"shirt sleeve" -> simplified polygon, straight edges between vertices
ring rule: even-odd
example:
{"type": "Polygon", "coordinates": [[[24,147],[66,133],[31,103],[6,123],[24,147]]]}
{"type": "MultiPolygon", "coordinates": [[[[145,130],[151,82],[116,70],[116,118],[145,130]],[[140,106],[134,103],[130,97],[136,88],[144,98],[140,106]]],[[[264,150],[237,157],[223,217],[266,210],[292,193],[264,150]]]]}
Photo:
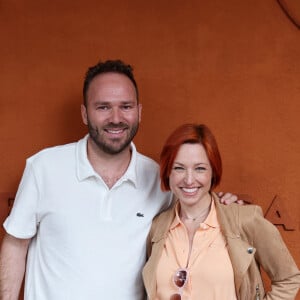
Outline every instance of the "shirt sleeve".
{"type": "Polygon", "coordinates": [[[37,206],[39,195],[38,188],[33,166],[31,161],[27,160],[25,169],[19,186],[13,206],[9,216],[8,216],[3,225],[7,233],[17,238],[24,238],[22,239],[32,238],[36,234],[38,225],[37,218],[37,206]]]}

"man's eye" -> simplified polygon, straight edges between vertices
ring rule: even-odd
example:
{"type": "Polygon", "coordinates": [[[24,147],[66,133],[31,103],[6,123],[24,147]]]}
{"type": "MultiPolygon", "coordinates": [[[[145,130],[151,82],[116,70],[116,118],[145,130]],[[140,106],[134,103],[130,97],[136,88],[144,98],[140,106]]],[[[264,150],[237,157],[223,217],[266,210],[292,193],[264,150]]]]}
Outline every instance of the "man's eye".
{"type": "Polygon", "coordinates": [[[109,109],[109,107],[107,106],[97,106],[97,108],[95,109],[100,110],[104,110],[104,111],[109,109]]]}
{"type": "Polygon", "coordinates": [[[130,105],[126,105],[122,106],[123,111],[124,110],[128,110],[132,109],[132,106],[130,105]]]}

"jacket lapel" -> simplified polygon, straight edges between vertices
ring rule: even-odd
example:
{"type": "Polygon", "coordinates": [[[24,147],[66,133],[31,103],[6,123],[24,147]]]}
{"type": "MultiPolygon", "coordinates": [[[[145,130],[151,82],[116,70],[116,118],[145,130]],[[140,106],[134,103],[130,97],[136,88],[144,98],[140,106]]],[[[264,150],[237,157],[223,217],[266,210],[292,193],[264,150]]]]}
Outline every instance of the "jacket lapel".
{"type": "Polygon", "coordinates": [[[215,203],[219,220],[222,230],[224,236],[227,242],[228,247],[228,251],[231,261],[234,273],[236,291],[238,296],[241,284],[246,273],[251,263],[255,258],[254,257],[256,250],[253,246],[246,241],[241,239],[241,234],[239,224],[239,208],[238,204],[231,204],[229,208],[219,203],[218,199],[215,203]]]}
{"type": "Polygon", "coordinates": [[[157,265],[159,260],[164,246],[165,240],[168,234],[168,231],[172,223],[175,216],[175,203],[173,203],[172,207],[166,211],[161,214],[158,219],[154,219],[154,225],[155,229],[153,233],[150,229],[150,241],[151,245],[146,246],[151,248],[151,255],[148,260],[143,270],[143,278],[145,282],[145,286],[150,299],[152,299],[155,294],[156,290],[156,278],[155,274],[157,265]]]}
{"type": "Polygon", "coordinates": [[[244,277],[245,276],[250,265],[254,258],[254,256],[256,249],[250,246],[247,242],[243,241],[239,238],[235,238],[227,237],[225,236],[226,239],[228,244],[228,251],[231,261],[234,273],[235,283],[235,287],[237,292],[237,294],[239,290],[244,277]]]}

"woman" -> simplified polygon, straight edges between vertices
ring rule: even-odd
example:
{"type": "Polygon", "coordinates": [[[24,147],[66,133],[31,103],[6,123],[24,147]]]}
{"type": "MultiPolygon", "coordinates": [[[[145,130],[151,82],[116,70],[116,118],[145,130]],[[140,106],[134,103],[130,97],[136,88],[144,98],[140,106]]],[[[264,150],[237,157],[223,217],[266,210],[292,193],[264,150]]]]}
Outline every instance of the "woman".
{"type": "Polygon", "coordinates": [[[143,276],[148,298],[152,300],[182,300],[187,299],[200,300],[253,300],[262,299],[283,300],[295,299],[300,283],[300,273],[295,263],[275,226],[263,218],[261,207],[250,205],[235,205],[225,206],[220,204],[213,190],[220,182],[222,171],[221,157],[214,137],[208,128],[204,125],[185,124],[175,130],[167,140],[161,154],[161,180],[163,190],[171,190],[178,200],[173,206],[155,218],[149,235],[147,247],[148,259],[143,271],[143,276]],[[260,271],[260,266],[265,270],[271,280],[272,290],[265,293],[260,271]]]}

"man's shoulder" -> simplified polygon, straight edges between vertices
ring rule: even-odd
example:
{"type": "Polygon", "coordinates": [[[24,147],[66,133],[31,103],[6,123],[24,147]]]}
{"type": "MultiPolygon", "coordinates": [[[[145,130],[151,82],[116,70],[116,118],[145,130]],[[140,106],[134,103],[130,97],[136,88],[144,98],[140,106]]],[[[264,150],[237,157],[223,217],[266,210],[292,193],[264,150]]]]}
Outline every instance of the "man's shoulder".
{"type": "Polygon", "coordinates": [[[54,160],[62,160],[70,158],[74,153],[73,157],[75,156],[76,144],[77,146],[78,142],[74,142],[70,143],[48,147],[41,150],[28,158],[27,161],[30,163],[38,163],[45,162],[49,161],[50,162],[54,160]]]}
{"type": "Polygon", "coordinates": [[[147,189],[151,186],[159,193],[161,193],[160,185],[159,166],[153,159],[140,153],[136,153],[135,166],[135,171],[136,177],[139,183],[143,188],[147,187],[147,189]]]}
{"type": "Polygon", "coordinates": [[[138,152],[137,153],[137,163],[138,165],[142,165],[143,167],[147,167],[152,168],[156,170],[158,170],[159,166],[157,162],[153,159],[145,155],[138,152]]]}

